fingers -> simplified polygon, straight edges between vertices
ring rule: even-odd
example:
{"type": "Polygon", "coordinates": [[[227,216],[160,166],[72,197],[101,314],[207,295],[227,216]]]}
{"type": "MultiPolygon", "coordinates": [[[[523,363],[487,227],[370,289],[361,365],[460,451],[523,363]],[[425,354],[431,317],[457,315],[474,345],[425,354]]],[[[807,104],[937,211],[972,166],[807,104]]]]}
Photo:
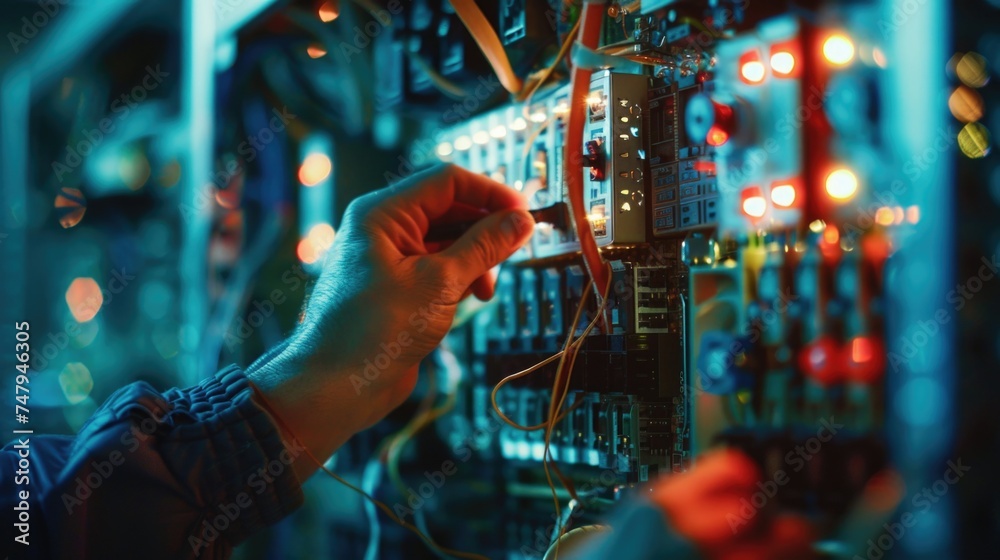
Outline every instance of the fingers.
{"type": "Polygon", "coordinates": [[[477,278],[472,284],[470,288],[472,294],[474,294],[480,301],[487,301],[493,297],[495,289],[495,279],[491,273],[487,273],[477,278]]]}
{"type": "Polygon", "coordinates": [[[683,512],[691,503],[710,496],[734,492],[752,492],[755,484],[760,478],[759,468],[745,455],[732,449],[723,449],[707,453],[699,457],[694,468],[687,473],[669,477],[655,489],[651,498],[670,513],[683,512]]]}
{"type": "Polygon", "coordinates": [[[456,205],[469,210],[481,209],[490,212],[514,209],[527,209],[527,200],[517,191],[485,176],[454,165],[443,165],[415,175],[408,179],[390,187],[369,194],[359,200],[362,210],[377,207],[390,207],[404,211],[415,221],[424,235],[431,221],[446,215],[456,205]]]}
{"type": "Polygon", "coordinates": [[[744,502],[750,498],[760,477],[759,470],[750,458],[735,450],[723,449],[700,456],[693,469],[686,473],[669,477],[654,489],[651,499],[663,509],[678,532],[704,549],[728,542],[753,529],[757,519],[747,520],[738,515],[744,502]]]}
{"type": "Polygon", "coordinates": [[[438,254],[446,263],[446,267],[462,287],[472,286],[477,297],[492,296],[492,278],[487,289],[478,279],[488,274],[492,268],[506,259],[524,244],[530,237],[534,228],[534,220],[526,211],[518,209],[494,213],[478,222],[450,246],[438,254]]]}

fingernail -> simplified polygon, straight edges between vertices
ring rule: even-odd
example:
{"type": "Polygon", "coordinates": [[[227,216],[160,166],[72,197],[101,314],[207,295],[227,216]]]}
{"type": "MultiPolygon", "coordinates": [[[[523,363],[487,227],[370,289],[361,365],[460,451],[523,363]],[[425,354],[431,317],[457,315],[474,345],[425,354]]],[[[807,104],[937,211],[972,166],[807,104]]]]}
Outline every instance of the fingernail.
{"type": "Polygon", "coordinates": [[[524,236],[533,231],[535,223],[531,215],[525,211],[521,210],[511,211],[509,216],[502,222],[502,227],[504,234],[513,239],[519,239],[524,236]]]}

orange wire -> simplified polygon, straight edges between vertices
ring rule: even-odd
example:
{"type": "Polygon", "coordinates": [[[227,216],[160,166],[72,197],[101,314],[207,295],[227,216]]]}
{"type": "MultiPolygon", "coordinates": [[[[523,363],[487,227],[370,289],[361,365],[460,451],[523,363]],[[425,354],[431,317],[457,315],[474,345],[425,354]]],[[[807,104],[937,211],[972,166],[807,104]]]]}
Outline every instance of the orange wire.
{"type": "Polygon", "coordinates": [[[268,412],[289,438],[298,444],[309,458],[325,473],[345,486],[359,494],[381,510],[391,520],[414,533],[430,547],[440,553],[470,560],[491,560],[487,557],[482,555],[460,551],[443,547],[437,544],[432,538],[425,534],[418,528],[398,517],[391,508],[362,490],[356,487],[326,467],[308,448],[304,446],[288,425],[273,407],[262,391],[252,382],[248,380],[248,382],[264,409],[268,412]]]}

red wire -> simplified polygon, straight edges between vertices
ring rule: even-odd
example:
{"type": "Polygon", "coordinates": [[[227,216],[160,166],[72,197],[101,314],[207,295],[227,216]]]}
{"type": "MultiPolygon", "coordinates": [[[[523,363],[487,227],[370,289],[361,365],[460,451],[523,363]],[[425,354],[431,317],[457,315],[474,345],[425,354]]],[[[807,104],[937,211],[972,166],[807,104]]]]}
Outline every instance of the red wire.
{"type": "MultiPolygon", "coordinates": [[[[584,192],[583,175],[581,171],[583,158],[582,152],[584,120],[587,113],[586,99],[590,88],[591,70],[575,66],[572,75],[569,120],[567,127],[565,168],[569,202],[585,265],[594,283],[594,289],[600,295],[600,287],[606,286],[609,276],[609,270],[600,255],[584,202],[584,192]]],[[[605,6],[603,2],[595,1],[588,1],[584,4],[580,29],[578,35],[578,42],[583,46],[590,49],[596,49],[599,43],[605,6]]]]}

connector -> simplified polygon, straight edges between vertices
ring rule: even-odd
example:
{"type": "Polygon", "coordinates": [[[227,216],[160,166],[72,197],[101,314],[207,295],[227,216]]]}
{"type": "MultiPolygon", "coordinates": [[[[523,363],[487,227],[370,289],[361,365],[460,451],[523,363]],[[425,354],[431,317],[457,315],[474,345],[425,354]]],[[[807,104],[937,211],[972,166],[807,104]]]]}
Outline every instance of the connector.
{"type": "Polygon", "coordinates": [[[567,203],[563,202],[558,202],[552,205],[538,209],[529,210],[536,223],[546,223],[550,224],[556,229],[562,231],[566,231],[569,226],[569,208],[567,203]]]}

